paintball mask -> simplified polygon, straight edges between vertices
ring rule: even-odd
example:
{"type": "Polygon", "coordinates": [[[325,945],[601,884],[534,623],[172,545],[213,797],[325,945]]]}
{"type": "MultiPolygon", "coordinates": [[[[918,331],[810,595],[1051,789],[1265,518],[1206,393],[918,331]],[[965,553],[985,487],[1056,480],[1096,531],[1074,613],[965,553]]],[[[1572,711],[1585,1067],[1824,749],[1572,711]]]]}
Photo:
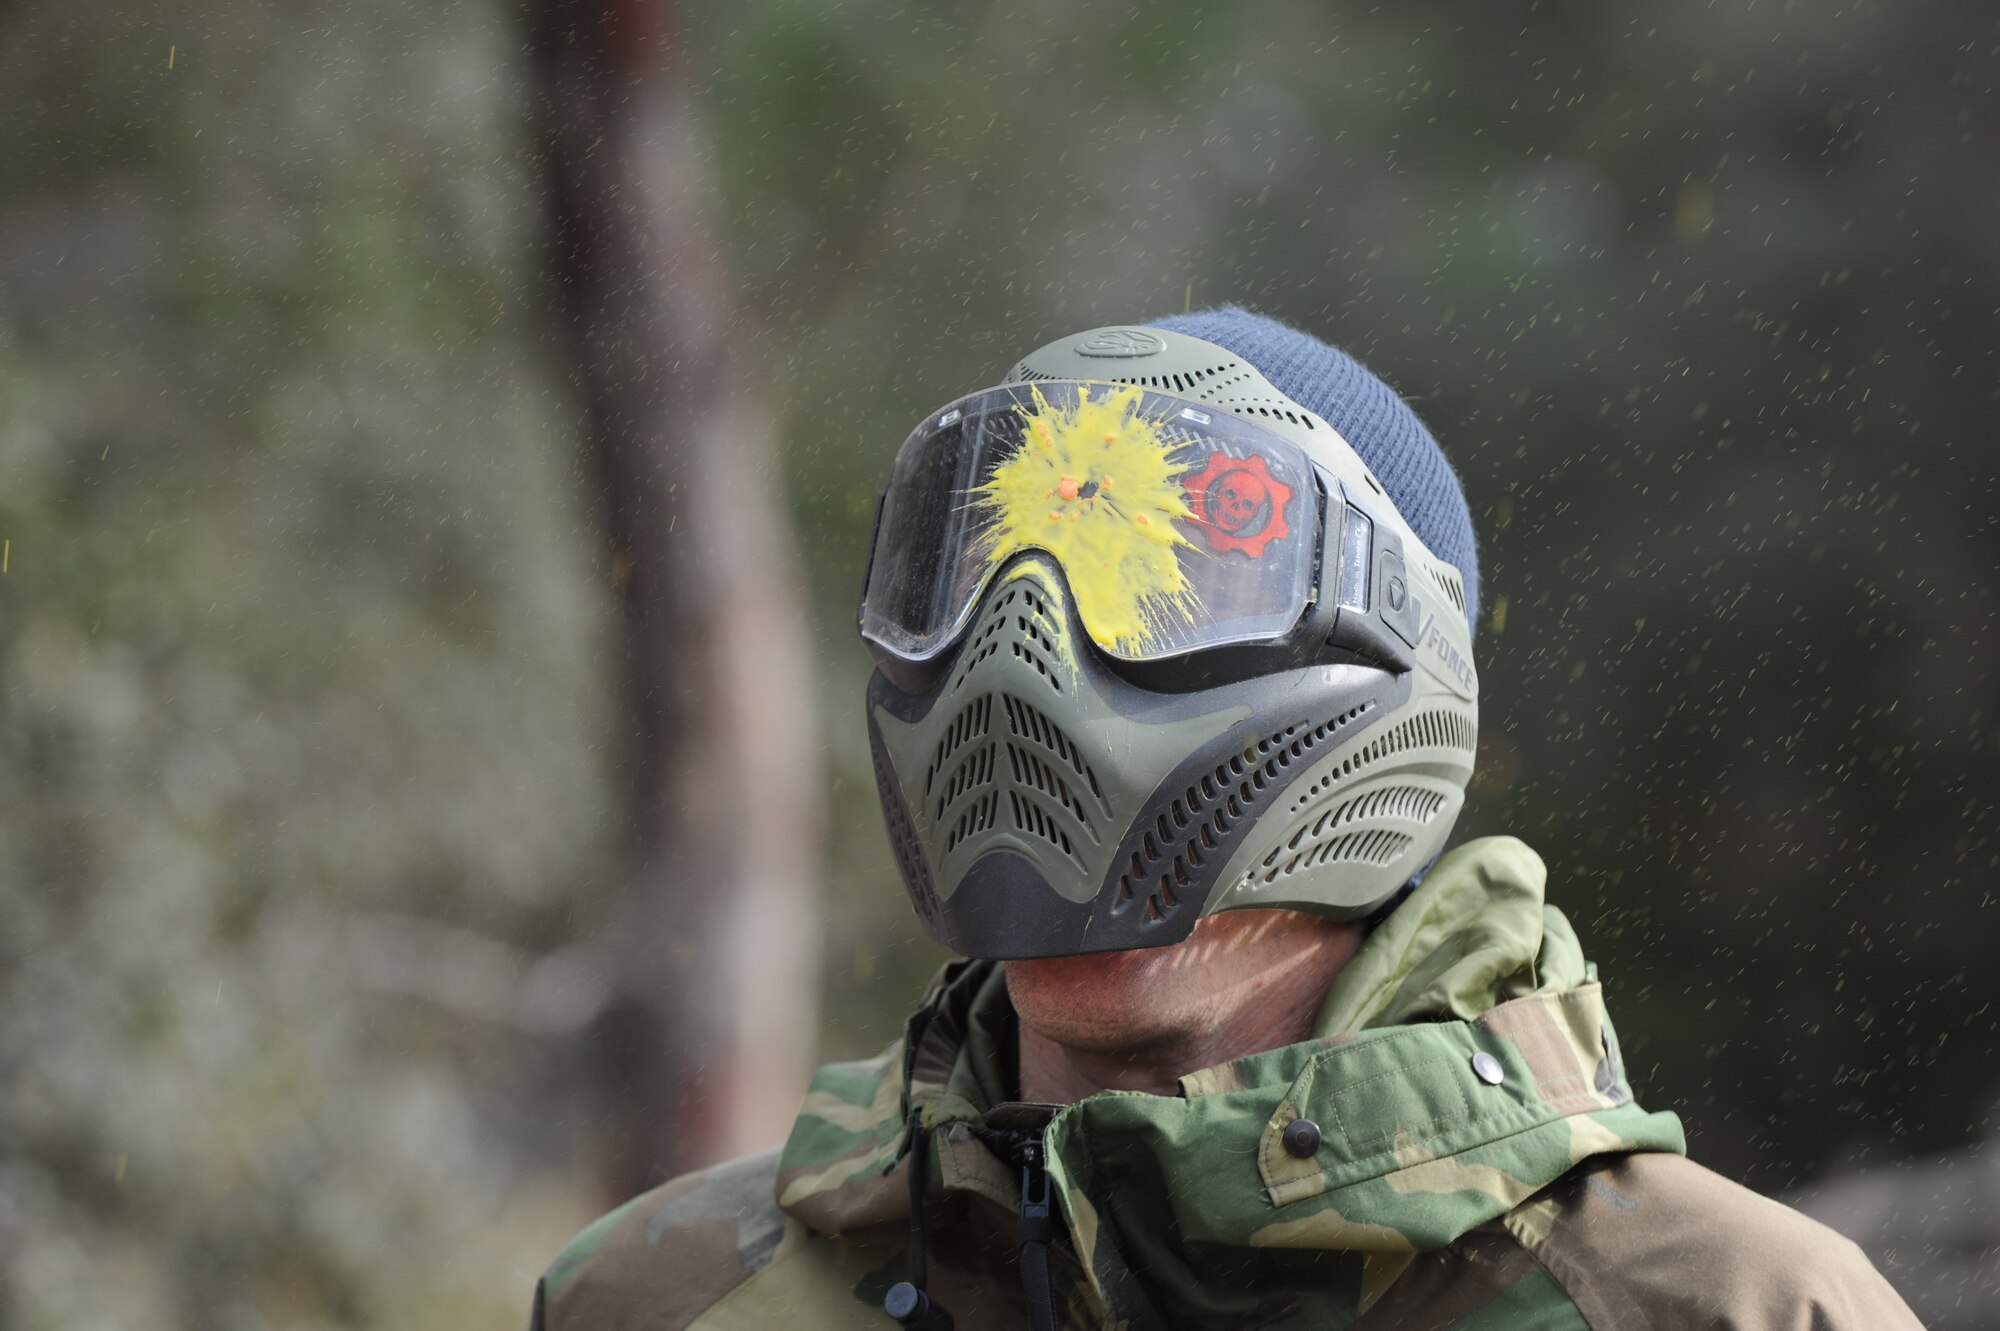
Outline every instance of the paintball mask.
{"type": "Polygon", "coordinates": [[[1157,328],[1105,328],[1061,340],[1026,357],[1005,383],[935,411],[903,443],[880,503],[858,623],[877,666],[866,699],[874,768],[893,850],[914,907],[933,940],[966,956],[1019,959],[1170,945],[1185,939],[1203,914],[1274,906],[1353,920],[1380,908],[1439,852],[1461,807],[1476,748],[1477,690],[1461,575],[1423,546],[1358,455],[1325,420],[1289,399],[1237,354],[1197,338],[1157,328]]]}

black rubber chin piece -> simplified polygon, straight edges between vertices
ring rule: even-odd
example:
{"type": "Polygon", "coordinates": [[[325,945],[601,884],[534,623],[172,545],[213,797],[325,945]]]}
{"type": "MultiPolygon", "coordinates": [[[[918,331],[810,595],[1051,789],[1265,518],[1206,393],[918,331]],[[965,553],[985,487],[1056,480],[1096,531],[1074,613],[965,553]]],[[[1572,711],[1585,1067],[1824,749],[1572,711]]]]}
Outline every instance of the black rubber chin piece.
{"type": "Polygon", "coordinates": [[[1105,918],[1101,899],[1075,903],[1059,894],[1033,862],[1013,851],[995,849],[975,862],[950,898],[942,903],[934,936],[940,944],[963,955],[999,959],[1020,959],[1169,945],[1184,940],[1192,930],[1200,908],[1178,911],[1175,918],[1148,922],[1139,936],[1144,911],[1132,911],[1122,921],[1105,918]]]}

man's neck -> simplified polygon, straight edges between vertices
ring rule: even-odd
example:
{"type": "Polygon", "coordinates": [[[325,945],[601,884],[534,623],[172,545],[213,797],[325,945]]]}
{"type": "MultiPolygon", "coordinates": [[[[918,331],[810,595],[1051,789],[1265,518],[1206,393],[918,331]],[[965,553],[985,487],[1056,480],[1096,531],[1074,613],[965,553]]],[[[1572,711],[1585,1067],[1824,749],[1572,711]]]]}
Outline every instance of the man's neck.
{"type": "Polygon", "coordinates": [[[1326,989],[1359,945],[1360,930],[1299,952],[1206,992],[1202,1009],[1174,1028],[1130,1040],[1100,1039],[1063,1043],[1022,1020],[1018,1025],[1020,1099],[1036,1103],[1068,1104],[1105,1089],[1177,1095],[1180,1078],[1188,1073],[1309,1038],[1326,989]]]}
{"type": "Polygon", "coordinates": [[[1289,1019],[1258,1034],[1242,1033],[1191,1042],[1176,1048],[1124,1053],[1108,1053],[1070,1049],[1025,1026],[1020,1028],[1021,1099],[1032,1103],[1068,1104],[1104,1090],[1135,1091],[1171,1096],[1179,1093],[1179,1079],[1187,1073],[1302,1040],[1310,1035],[1313,1008],[1309,1006],[1296,1013],[1281,1014],[1289,1019]]]}

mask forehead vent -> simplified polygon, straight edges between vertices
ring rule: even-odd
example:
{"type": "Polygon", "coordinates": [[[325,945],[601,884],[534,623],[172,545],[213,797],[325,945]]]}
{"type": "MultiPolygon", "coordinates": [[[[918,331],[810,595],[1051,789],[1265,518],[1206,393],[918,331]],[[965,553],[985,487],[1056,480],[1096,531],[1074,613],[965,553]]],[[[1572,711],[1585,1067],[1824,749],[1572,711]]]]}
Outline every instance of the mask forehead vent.
{"type": "MultiPolygon", "coordinates": [[[[1013,379],[1026,385],[1075,377],[1107,384],[1128,384],[1216,406],[1227,412],[1287,422],[1303,430],[1318,430],[1311,418],[1253,368],[1231,356],[1214,356],[1216,348],[1200,344],[1214,359],[1147,374],[1116,374],[1107,360],[1077,364],[1071,359],[1049,370],[1034,367],[1034,355],[1014,367],[1013,379]]],[[[1051,351],[1046,347],[1036,357],[1051,351]]]]}
{"type": "Polygon", "coordinates": [[[1150,825],[1141,826],[1120,877],[1111,910],[1115,916],[1136,907],[1143,897],[1148,922],[1164,922],[1182,906],[1181,891],[1193,882],[1193,873],[1213,857],[1226,856],[1267,790],[1284,770],[1347,730],[1374,706],[1364,703],[1320,724],[1296,723],[1262,739],[1242,753],[1233,755],[1169,802],[1150,825]]]}
{"type": "Polygon", "coordinates": [[[1443,587],[1448,597],[1462,618],[1467,614],[1462,578],[1456,567],[1442,561],[1433,561],[1432,566],[1433,575],[1443,587]]]}
{"type": "Polygon", "coordinates": [[[1077,370],[1067,366],[1068,373],[1047,372],[1024,361],[1016,366],[1011,377],[1019,382],[1041,382],[1053,379],[1077,377],[1168,392],[1240,414],[1287,422],[1309,432],[1318,428],[1310,417],[1281,395],[1257,372],[1241,360],[1217,358],[1217,362],[1146,375],[1107,373],[1100,369],[1077,370]]]}

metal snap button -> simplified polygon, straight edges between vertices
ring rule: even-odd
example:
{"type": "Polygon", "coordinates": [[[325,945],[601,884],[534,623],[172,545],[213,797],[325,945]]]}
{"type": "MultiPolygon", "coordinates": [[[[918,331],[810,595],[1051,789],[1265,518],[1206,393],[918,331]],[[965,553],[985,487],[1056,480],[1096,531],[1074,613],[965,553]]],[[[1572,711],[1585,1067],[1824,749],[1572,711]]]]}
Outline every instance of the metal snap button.
{"type": "Polygon", "coordinates": [[[1282,1143],[1286,1151],[1295,1157],[1306,1158],[1316,1153],[1322,1142],[1322,1131],[1313,1120],[1300,1118],[1287,1125],[1282,1135],[1282,1143]]]}
{"type": "Polygon", "coordinates": [[[1504,1080],[1505,1070],[1500,1061],[1489,1052],[1482,1050],[1472,1054],[1471,1065],[1476,1076],[1486,1084],[1497,1086],[1504,1080]]]}

